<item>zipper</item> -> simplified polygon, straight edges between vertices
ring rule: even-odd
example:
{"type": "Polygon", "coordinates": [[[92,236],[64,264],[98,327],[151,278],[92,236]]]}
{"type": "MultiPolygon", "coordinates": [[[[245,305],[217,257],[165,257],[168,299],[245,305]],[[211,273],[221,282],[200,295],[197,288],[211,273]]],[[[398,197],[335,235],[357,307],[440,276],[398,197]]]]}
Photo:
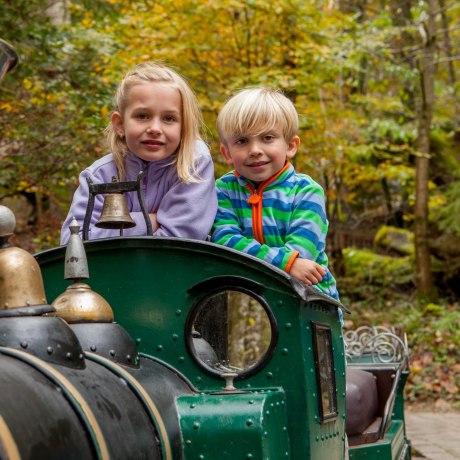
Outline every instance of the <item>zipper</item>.
{"type": "Polygon", "coordinates": [[[255,238],[260,244],[264,244],[265,242],[263,230],[263,217],[262,213],[263,207],[263,200],[262,198],[263,192],[267,186],[274,182],[285,170],[289,168],[289,163],[285,163],[287,164],[276,174],[260,184],[257,189],[250,184],[246,184],[251,196],[247,199],[247,203],[252,204],[252,223],[253,233],[255,238]]]}

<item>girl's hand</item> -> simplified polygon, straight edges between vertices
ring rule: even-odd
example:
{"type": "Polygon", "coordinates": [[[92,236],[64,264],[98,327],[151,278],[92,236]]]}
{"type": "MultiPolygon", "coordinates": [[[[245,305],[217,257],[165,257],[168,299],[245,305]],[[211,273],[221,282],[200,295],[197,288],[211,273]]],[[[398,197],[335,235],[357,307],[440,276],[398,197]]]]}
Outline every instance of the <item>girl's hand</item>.
{"type": "Polygon", "coordinates": [[[326,273],[326,269],[322,266],[313,261],[309,260],[310,259],[297,258],[292,265],[290,272],[290,275],[298,279],[308,285],[314,285],[320,282],[326,273]]]}
{"type": "Polygon", "coordinates": [[[152,228],[154,232],[158,229],[159,225],[157,221],[157,214],[155,213],[149,213],[149,217],[152,225],[152,228]]]}

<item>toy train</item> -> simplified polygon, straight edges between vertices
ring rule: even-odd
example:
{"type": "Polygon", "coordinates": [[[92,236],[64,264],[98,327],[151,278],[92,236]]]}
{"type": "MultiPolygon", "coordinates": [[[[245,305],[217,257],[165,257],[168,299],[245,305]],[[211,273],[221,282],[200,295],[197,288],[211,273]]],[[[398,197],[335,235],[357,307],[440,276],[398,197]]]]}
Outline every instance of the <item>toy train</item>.
{"type": "Polygon", "coordinates": [[[68,245],[33,255],[7,244],[14,227],[14,217],[8,209],[0,206],[0,458],[12,460],[61,459],[345,459],[409,460],[412,456],[405,430],[403,392],[409,370],[407,343],[387,330],[363,329],[343,334],[338,311],[343,305],[296,280],[280,270],[249,255],[211,243],[173,238],[124,237],[82,242],[75,224],[68,245]]]}

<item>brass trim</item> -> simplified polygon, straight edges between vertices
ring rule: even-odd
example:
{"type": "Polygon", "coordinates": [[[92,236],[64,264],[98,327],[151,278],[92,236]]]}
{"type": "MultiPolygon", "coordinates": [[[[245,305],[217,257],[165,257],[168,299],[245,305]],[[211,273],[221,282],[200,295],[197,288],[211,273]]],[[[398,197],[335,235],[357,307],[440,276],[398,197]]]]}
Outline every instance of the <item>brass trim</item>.
{"type": "Polygon", "coordinates": [[[100,355],[90,352],[85,352],[85,357],[104,366],[125,380],[139,398],[145,407],[159,434],[162,442],[161,444],[164,457],[168,460],[172,460],[172,453],[168,435],[163,420],[159,411],[155,404],[149,395],[138,381],[138,380],[119,365],[100,355]]]}
{"type": "Polygon", "coordinates": [[[21,458],[17,445],[13,436],[11,432],[5,422],[2,416],[0,415],[0,454],[3,449],[1,449],[2,445],[5,448],[4,452],[6,455],[6,460],[21,460],[21,458]]]}
{"type": "Polygon", "coordinates": [[[106,443],[100,427],[94,414],[86,401],[76,388],[66,377],[44,361],[28,353],[18,350],[4,347],[0,347],[0,354],[3,354],[14,357],[32,366],[43,374],[59,386],[75,411],[81,416],[94,444],[98,459],[103,460],[109,460],[110,458],[106,443]]]}

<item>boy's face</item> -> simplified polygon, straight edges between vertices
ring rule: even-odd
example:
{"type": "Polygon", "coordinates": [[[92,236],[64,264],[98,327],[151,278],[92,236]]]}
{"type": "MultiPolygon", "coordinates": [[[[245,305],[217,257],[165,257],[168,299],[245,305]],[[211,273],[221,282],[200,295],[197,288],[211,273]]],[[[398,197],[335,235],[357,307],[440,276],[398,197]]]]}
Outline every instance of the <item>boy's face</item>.
{"type": "Polygon", "coordinates": [[[300,143],[299,136],[294,136],[291,140],[286,141],[281,131],[275,128],[257,135],[242,135],[232,138],[226,139],[225,144],[222,144],[220,149],[228,165],[233,166],[241,175],[257,184],[263,182],[273,176],[283,168],[287,159],[293,158],[300,143]]]}

